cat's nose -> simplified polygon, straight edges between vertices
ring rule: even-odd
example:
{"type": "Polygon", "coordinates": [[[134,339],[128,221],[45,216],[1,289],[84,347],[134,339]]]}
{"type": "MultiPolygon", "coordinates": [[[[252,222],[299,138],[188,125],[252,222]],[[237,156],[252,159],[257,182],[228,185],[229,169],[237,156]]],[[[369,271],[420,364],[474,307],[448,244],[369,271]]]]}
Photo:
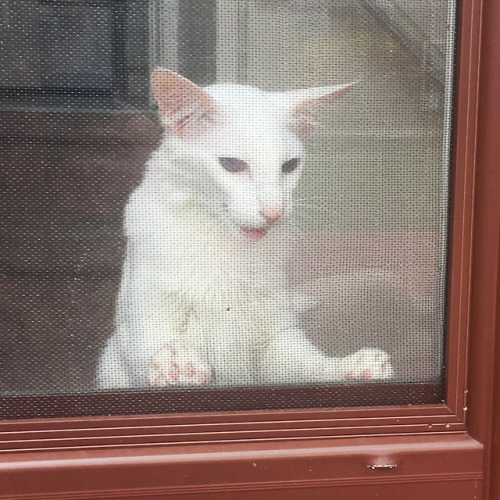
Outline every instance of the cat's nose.
{"type": "Polygon", "coordinates": [[[277,221],[283,217],[284,212],[284,208],[281,206],[278,207],[274,206],[272,207],[265,207],[260,210],[260,214],[263,216],[267,223],[271,224],[277,221]]]}

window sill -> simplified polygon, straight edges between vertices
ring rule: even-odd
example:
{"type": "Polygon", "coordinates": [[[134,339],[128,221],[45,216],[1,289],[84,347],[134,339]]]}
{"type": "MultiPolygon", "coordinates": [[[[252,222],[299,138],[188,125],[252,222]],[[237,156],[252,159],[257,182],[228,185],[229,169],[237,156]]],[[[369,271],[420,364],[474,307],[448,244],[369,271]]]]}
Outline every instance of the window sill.
{"type": "Polygon", "coordinates": [[[482,445],[464,433],[441,435],[387,436],[311,440],[263,441],[251,443],[185,444],[151,447],[130,447],[123,449],[44,451],[5,454],[0,457],[1,499],[148,498],[226,498],[276,498],[276,492],[286,490],[287,499],[302,499],[311,494],[317,499],[346,494],[348,498],[372,498],[403,498],[420,499],[441,498],[446,495],[455,500],[479,498],[482,482],[482,445]]]}

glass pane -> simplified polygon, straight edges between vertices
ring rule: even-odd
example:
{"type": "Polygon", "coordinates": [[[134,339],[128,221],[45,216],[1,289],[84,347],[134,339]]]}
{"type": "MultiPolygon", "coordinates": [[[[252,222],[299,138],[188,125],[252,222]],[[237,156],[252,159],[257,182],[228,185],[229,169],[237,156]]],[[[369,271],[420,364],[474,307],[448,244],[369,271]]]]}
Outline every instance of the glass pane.
{"type": "Polygon", "coordinates": [[[40,6],[40,36],[42,59],[42,87],[52,87],[111,90],[113,81],[112,52],[112,11],[110,7],[88,6],[70,6],[57,4],[45,4],[40,6]]]}
{"type": "Polygon", "coordinates": [[[30,0],[19,2],[8,0],[2,4],[0,60],[3,64],[0,70],[0,87],[12,90],[43,90],[52,88],[108,91],[112,89],[113,79],[113,2],[107,2],[102,5],[83,5],[68,1],[38,1],[30,0]]]}
{"type": "Polygon", "coordinates": [[[39,85],[40,63],[36,36],[34,36],[34,28],[37,23],[37,6],[35,2],[29,1],[4,0],[0,6],[0,88],[24,87],[35,87],[39,85]]]}
{"type": "MultiPolygon", "coordinates": [[[[8,299],[2,319],[4,368],[0,368],[1,392],[18,395],[137,390],[180,394],[185,401],[196,389],[298,387],[306,400],[310,386],[329,388],[381,384],[388,398],[396,385],[427,382],[443,387],[443,364],[451,99],[454,64],[454,1],[364,0],[158,0],[149,2],[149,37],[152,80],[151,98],[159,118],[78,117],[68,131],[60,114],[50,112],[35,128],[41,139],[50,134],[51,148],[30,139],[6,145],[2,184],[6,242],[2,250],[3,286],[8,299]],[[166,131],[161,142],[159,120],[166,131]]],[[[113,51],[132,42],[115,31],[112,38],[110,6],[79,3],[59,11],[55,4],[43,4],[39,34],[43,51],[44,86],[111,87],[113,51]]],[[[118,69],[134,78],[135,62],[129,59],[118,69]]],[[[128,13],[145,8],[145,3],[129,2],[128,13]]],[[[362,404],[378,404],[368,389],[362,404]]],[[[319,405],[336,405],[327,399],[319,405]]]]}

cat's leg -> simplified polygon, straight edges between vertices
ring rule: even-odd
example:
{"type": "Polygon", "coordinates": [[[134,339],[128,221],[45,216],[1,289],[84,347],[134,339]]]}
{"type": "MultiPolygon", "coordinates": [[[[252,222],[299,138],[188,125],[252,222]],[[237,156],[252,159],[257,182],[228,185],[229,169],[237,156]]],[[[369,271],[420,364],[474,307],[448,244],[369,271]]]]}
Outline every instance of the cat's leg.
{"type": "Polygon", "coordinates": [[[125,389],[130,387],[130,380],[118,343],[118,336],[114,335],[110,338],[100,359],[97,371],[96,384],[99,389],[125,389]]]}
{"type": "Polygon", "coordinates": [[[390,361],[390,356],[382,350],[369,348],[361,350],[351,355],[343,357],[330,357],[326,355],[311,342],[299,328],[290,328],[274,335],[269,344],[260,363],[260,373],[262,383],[276,383],[281,384],[315,382],[335,382],[345,380],[386,380],[392,378],[393,371],[390,361]]]}
{"type": "Polygon", "coordinates": [[[123,325],[121,329],[123,335],[117,337],[125,360],[131,387],[158,387],[182,385],[202,385],[211,381],[212,371],[204,359],[203,353],[189,342],[186,333],[186,328],[189,323],[189,307],[179,294],[161,292],[161,287],[138,285],[137,281],[134,287],[125,288],[119,304],[117,323],[123,325]]]}

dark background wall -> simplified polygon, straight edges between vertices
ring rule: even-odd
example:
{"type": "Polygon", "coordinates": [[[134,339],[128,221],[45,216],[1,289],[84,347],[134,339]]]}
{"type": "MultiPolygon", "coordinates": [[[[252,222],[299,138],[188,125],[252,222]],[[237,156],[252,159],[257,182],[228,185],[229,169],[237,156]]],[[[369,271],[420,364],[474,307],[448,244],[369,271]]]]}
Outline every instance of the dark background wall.
{"type": "Polygon", "coordinates": [[[0,389],[2,393],[79,391],[91,388],[99,350],[112,331],[114,307],[124,247],[121,225],[123,208],[131,191],[140,181],[146,160],[159,141],[161,130],[153,118],[138,114],[125,114],[112,116],[59,113],[4,113],[0,114],[0,389]]]}

